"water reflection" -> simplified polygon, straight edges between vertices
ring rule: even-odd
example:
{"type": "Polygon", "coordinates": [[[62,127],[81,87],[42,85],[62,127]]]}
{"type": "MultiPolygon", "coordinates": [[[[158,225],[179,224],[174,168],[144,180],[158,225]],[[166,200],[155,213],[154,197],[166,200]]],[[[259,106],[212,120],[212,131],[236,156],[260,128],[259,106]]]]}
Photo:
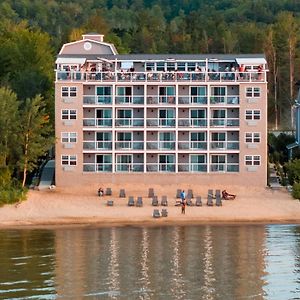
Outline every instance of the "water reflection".
{"type": "Polygon", "coordinates": [[[136,227],[120,228],[103,228],[44,230],[16,230],[0,231],[0,299],[72,299],[212,299],[299,299],[300,289],[300,226],[271,225],[269,226],[208,226],[140,228],[136,227]]]}

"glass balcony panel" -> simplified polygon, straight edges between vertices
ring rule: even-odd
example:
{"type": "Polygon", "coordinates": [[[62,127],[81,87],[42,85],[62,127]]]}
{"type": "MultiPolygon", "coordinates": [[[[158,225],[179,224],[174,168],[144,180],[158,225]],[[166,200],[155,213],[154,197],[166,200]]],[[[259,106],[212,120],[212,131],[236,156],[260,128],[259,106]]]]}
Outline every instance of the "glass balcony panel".
{"type": "Polygon", "coordinates": [[[175,148],[175,142],[173,141],[159,141],[159,150],[174,150],[175,148]]]}
{"type": "Polygon", "coordinates": [[[175,172],[175,164],[167,163],[160,163],[159,166],[159,172],[175,172]]]}
{"type": "Polygon", "coordinates": [[[239,164],[227,164],[227,172],[239,172],[239,164]]]}
{"type": "Polygon", "coordinates": [[[207,96],[192,96],[192,104],[207,104],[207,96]]]}
{"type": "Polygon", "coordinates": [[[224,96],[211,96],[210,99],[210,104],[220,104],[218,105],[222,104],[225,104],[225,101],[226,97],[224,96]]]}
{"type": "Polygon", "coordinates": [[[239,96],[227,96],[227,104],[234,105],[238,105],[239,103],[239,96]]]}
{"type": "Polygon", "coordinates": [[[147,142],[147,149],[156,150],[158,149],[158,142],[147,142]]]}
{"type": "Polygon", "coordinates": [[[226,170],[226,164],[221,164],[223,163],[217,164],[217,163],[215,164],[211,164],[210,167],[210,171],[213,172],[225,172],[226,170]]]}
{"type": "Polygon", "coordinates": [[[189,171],[192,172],[207,172],[207,164],[190,164],[189,167],[189,171]]]}
{"type": "Polygon", "coordinates": [[[147,104],[158,104],[159,102],[159,97],[157,96],[148,96],[147,99],[147,104]]]}

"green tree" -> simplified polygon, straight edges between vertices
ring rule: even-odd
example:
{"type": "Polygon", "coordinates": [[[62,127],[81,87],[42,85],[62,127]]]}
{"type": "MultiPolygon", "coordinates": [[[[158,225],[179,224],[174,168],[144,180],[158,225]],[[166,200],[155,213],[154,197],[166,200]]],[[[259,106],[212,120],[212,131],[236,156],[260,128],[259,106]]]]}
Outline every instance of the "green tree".
{"type": "Polygon", "coordinates": [[[38,158],[45,154],[49,149],[53,142],[53,139],[49,138],[51,131],[51,127],[49,124],[49,117],[45,109],[45,105],[41,96],[37,96],[32,99],[26,99],[24,108],[22,112],[21,120],[20,133],[20,140],[22,151],[19,163],[20,170],[23,175],[22,187],[25,187],[27,172],[33,171],[37,164],[38,158]]]}

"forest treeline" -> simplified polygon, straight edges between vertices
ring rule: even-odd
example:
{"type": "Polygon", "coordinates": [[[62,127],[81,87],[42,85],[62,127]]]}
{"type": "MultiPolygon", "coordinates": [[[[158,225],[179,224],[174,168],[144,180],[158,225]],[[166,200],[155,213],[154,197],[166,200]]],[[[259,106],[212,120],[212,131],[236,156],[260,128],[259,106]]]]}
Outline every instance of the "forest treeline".
{"type": "MultiPolygon", "coordinates": [[[[53,125],[54,115],[54,99],[53,86],[55,57],[63,43],[80,39],[82,33],[97,32],[105,35],[105,41],[114,43],[120,53],[265,53],[268,62],[269,72],[268,78],[269,84],[269,127],[281,129],[291,128],[291,108],[297,95],[296,83],[300,78],[300,0],[119,0],[1,0],[0,5],[0,67],[1,102],[6,94],[15,95],[17,103],[16,114],[21,115],[28,105],[36,105],[36,96],[40,99],[38,112],[53,125]]],[[[21,162],[25,150],[20,138],[16,139],[16,149],[10,149],[10,143],[6,143],[4,128],[0,127],[0,165],[4,168],[10,168],[10,173],[17,177],[24,173],[23,169],[16,169],[16,162],[21,162]],[[8,156],[2,153],[11,153],[8,156]]],[[[10,116],[0,110],[0,121],[10,116]]],[[[46,130],[49,135],[53,135],[53,130],[46,130]]],[[[20,131],[25,125],[19,124],[20,131]]],[[[37,158],[33,154],[32,161],[37,158]]]]}

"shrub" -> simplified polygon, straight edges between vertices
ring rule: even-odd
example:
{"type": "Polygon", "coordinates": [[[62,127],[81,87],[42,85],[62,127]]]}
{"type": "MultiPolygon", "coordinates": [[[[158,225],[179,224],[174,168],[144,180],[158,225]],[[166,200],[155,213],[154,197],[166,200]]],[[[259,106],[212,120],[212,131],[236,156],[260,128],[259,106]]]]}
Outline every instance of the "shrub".
{"type": "Polygon", "coordinates": [[[300,183],[296,182],[298,183],[294,183],[293,186],[292,196],[296,199],[300,199],[300,183]]]}

